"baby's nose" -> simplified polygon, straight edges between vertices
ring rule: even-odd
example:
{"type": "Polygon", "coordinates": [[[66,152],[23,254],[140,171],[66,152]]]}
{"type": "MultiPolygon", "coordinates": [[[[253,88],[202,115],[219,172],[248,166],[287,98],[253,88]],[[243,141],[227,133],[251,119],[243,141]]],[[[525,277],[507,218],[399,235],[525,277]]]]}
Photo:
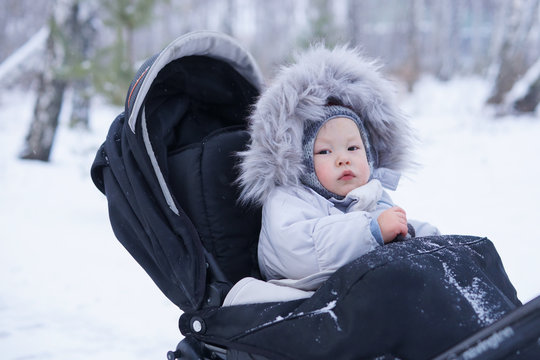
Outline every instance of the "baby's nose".
{"type": "Polygon", "coordinates": [[[350,159],[343,157],[342,157],[338,159],[337,164],[339,166],[350,165],[350,159]]]}

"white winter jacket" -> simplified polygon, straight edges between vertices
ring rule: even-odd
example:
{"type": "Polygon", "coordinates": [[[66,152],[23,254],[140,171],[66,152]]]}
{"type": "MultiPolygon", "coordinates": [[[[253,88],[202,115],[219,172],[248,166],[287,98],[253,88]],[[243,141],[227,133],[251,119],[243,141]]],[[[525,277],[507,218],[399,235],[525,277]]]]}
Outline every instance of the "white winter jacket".
{"type": "MultiPolygon", "coordinates": [[[[258,248],[258,257],[261,273],[266,280],[303,290],[315,290],[335,271],[342,266],[383,244],[377,219],[380,213],[394,205],[389,195],[382,190],[379,180],[372,180],[367,184],[349,193],[345,200],[346,204],[326,199],[307,187],[276,187],[269,195],[263,207],[262,222],[258,248]]],[[[410,221],[419,231],[418,236],[437,235],[439,230],[428,224],[410,221]]]]}
{"type": "Polygon", "coordinates": [[[386,192],[383,201],[382,190],[378,193],[370,192],[374,197],[374,206],[366,211],[356,211],[340,210],[333,202],[326,199],[307,187],[276,187],[269,195],[263,207],[262,222],[258,248],[259,265],[263,277],[268,280],[290,279],[285,281],[286,285],[305,290],[315,290],[332,273],[340,267],[381,245],[380,232],[376,219],[382,211],[393,206],[386,192]]]}
{"type": "MultiPolygon", "coordinates": [[[[383,210],[394,206],[388,194],[382,190],[379,180],[373,180],[366,185],[350,192],[343,201],[327,200],[307,187],[276,187],[269,195],[263,209],[262,224],[258,248],[258,254],[260,270],[267,282],[251,278],[244,278],[233,287],[225,299],[224,306],[275,301],[285,301],[310,297],[330,275],[340,267],[383,244],[376,219],[383,210]]],[[[419,236],[437,235],[439,230],[429,224],[409,220],[419,236]]]]}

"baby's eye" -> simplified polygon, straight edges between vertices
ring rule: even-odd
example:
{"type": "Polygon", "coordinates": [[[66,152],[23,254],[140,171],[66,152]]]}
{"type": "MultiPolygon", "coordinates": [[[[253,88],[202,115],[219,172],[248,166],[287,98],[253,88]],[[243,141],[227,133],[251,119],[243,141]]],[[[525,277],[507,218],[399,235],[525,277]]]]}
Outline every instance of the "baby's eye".
{"type": "Polygon", "coordinates": [[[349,148],[348,146],[348,151],[354,151],[362,149],[358,146],[350,146],[349,148]]]}
{"type": "Polygon", "coordinates": [[[330,154],[330,150],[318,150],[320,151],[316,152],[316,155],[321,155],[330,154]]]}

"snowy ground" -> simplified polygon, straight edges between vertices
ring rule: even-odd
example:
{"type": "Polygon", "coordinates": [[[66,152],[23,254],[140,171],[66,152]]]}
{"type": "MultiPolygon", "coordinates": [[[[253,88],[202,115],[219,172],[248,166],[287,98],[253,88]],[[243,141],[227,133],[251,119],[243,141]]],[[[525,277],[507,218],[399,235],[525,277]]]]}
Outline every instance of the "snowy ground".
{"type": "Polygon", "coordinates": [[[120,110],[96,104],[92,116],[94,131],[88,136],[61,126],[51,164],[16,160],[31,115],[33,104],[31,98],[17,94],[2,93],[0,99],[0,196],[0,358],[8,360],[23,359],[165,359],[167,351],[174,348],[181,336],[177,327],[180,311],[166,299],[146,274],[113,236],[108,219],[106,199],[94,186],[89,177],[89,170],[98,145],[104,140],[108,125],[120,110]]]}
{"type": "MultiPolygon", "coordinates": [[[[173,348],[180,338],[176,322],[181,312],[165,298],[144,272],[114,238],[107,217],[106,200],[94,187],[89,177],[89,170],[97,146],[104,140],[107,129],[119,109],[95,103],[92,114],[93,131],[89,134],[69,130],[61,123],[51,164],[16,160],[32,113],[33,96],[14,92],[1,92],[0,97],[0,283],[0,353],[3,359],[165,359],[166,351],[173,348]]],[[[409,217],[428,221],[438,226],[443,233],[468,234],[490,237],[499,251],[508,274],[523,302],[540,294],[539,270],[540,246],[536,228],[540,213],[536,207],[540,202],[540,188],[537,184],[540,177],[540,116],[492,119],[481,104],[486,92],[485,82],[473,79],[465,79],[443,84],[424,79],[413,96],[402,99],[404,108],[410,114],[419,133],[420,145],[417,152],[422,167],[406,178],[392,198],[407,210],[409,217]]]]}

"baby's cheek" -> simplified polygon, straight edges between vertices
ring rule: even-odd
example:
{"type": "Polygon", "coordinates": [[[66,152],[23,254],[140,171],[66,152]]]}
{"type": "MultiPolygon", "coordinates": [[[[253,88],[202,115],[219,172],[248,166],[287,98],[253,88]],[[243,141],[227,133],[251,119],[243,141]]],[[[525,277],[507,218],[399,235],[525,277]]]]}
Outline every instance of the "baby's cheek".
{"type": "Polygon", "coordinates": [[[369,165],[365,164],[367,165],[362,166],[361,171],[362,179],[366,184],[369,179],[371,174],[370,171],[369,165]]]}
{"type": "Polygon", "coordinates": [[[320,161],[315,163],[315,172],[317,177],[322,185],[326,187],[330,185],[331,177],[331,169],[326,162],[322,161],[320,161]]]}

